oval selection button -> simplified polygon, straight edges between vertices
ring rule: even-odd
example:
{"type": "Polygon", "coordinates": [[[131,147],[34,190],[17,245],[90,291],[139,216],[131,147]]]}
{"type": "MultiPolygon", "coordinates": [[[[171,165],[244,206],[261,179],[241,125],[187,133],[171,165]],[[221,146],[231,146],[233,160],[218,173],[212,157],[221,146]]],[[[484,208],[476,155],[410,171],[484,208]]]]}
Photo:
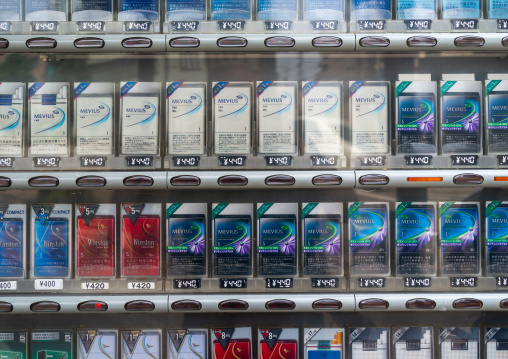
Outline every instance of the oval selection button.
{"type": "Polygon", "coordinates": [[[8,302],[2,302],[4,301],[0,302],[0,312],[12,312],[13,310],[13,306],[12,304],[8,302]]]}
{"type": "Polygon", "coordinates": [[[409,309],[435,309],[437,303],[433,300],[424,298],[416,298],[414,299],[408,300],[406,303],[406,308],[409,309]]]}
{"type": "Polygon", "coordinates": [[[0,49],[5,49],[9,47],[9,42],[8,40],[4,38],[0,38],[0,49]]]}
{"type": "Polygon", "coordinates": [[[0,187],[10,187],[12,184],[12,180],[10,178],[6,177],[0,177],[0,187]]]}
{"type": "Polygon", "coordinates": [[[147,187],[152,186],[154,182],[153,178],[152,178],[148,176],[134,175],[136,176],[131,176],[124,178],[123,182],[124,186],[136,186],[147,187]]]}
{"type": "Polygon", "coordinates": [[[80,187],[101,187],[105,186],[107,182],[105,178],[100,176],[83,176],[85,177],[81,177],[76,180],[76,185],[80,187]]]}
{"type": "Polygon", "coordinates": [[[124,307],[126,311],[152,311],[155,309],[155,305],[153,302],[144,300],[135,300],[133,301],[127,302],[124,307]]]}
{"type": "Polygon", "coordinates": [[[459,185],[464,184],[472,184],[477,185],[481,184],[485,181],[484,180],[483,176],[476,174],[461,174],[454,176],[453,181],[454,183],[459,185]]]}
{"type": "Polygon", "coordinates": [[[406,41],[408,47],[435,47],[437,44],[437,39],[433,37],[427,36],[415,36],[407,39],[407,43],[406,41]]]}
{"type": "Polygon", "coordinates": [[[250,307],[249,306],[247,302],[242,300],[227,300],[223,301],[218,304],[218,308],[221,310],[246,310],[250,307]]]}
{"type": "Polygon", "coordinates": [[[360,46],[365,47],[386,47],[390,45],[390,41],[388,38],[379,36],[370,36],[368,37],[364,37],[359,40],[359,42],[360,46]]]}
{"type": "Polygon", "coordinates": [[[59,303],[51,301],[39,301],[41,302],[32,303],[30,306],[30,310],[34,312],[56,312],[60,311],[61,308],[59,303]]]}
{"type": "Polygon", "coordinates": [[[202,306],[200,302],[192,300],[178,300],[180,301],[173,302],[171,306],[171,308],[175,311],[197,311],[201,310],[202,306]]]}
{"type": "Polygon", "coordinates": [[[453,308],[456,309],[481,309],[483,306],[483,302],[480,300],[472,298],[461,298],[463,299],[458,299],[453,302],[453,308]]]}
{"type": "Polygon", "coordinates": [[[102,48],[106,45],[104,40],[100,38],[90,37],[86,37],[84,38],[80,38],[75,40],[73,45],[77,48],[102,48]]]}
{"type": "Polygon", "coordinates": [[[296,306],[294,302],[290,300],[282,299],[275,299],[277,300],[273,300],[266,302],[265,307],[268,310],[293,310],[296,306]]]}
{"type": "Polygon", "coordinates": [[[320,299],[322,300],[317,300],[313,302],[312,307],[315,310],[339,310],[342,308],[342,304],[340,301],[332,299],[320,299]]]}
{"type": "Polygon", "coordinates": [[[269,186],[282,186],[287,185],[285,186],[290,186],[295,184],[295,178],[291,176],[287,175],[274,175],[267,177],[265,180],[265,184],[269,186]]]}
{"type": "Polygon", "coordinates": [[[0,302],[0,313],[9,313],[13,311],[14,309],[13,305],[11,303],[7,302],[0,302]]]}
{"type": "Polygon", "coordinates": [[[367,299],[360,301],[359,306],[360,309],[386,309],[390,306],[389,305],[388,301],[382,299],[376,298],[370,298],[372,299],[367,299]]]}
{"type": "Polygon", "coordinates": [[[313,39],[311,44],[315,47],[340,47],[343,43],[341,38],[332,36],[321,36],[323,37],[318,37],[313,39]]]}
{"type": "Polygon", "coordinates": [[[60,184],[58,178],[50,176],[39,176],[37,177],[33,177],[28,180],[28,184],[32,187],[56,187],[60,184]]]}
{"type": "Polygon", "coordinates": [[[91,300],[93,301],[88,301],[82,302],[77,305],[77,309],[80,311],[87,311],[94,312],[103,311],[107,311],[108,307],[107,303],[100,301],[95,301],[91,300]]]}
{"type": "Polygon", "coordinates": [[[170,40],[169,43],[171,47],[176,48],[192,48],[197,47],[201,44],[200,43],[199,39],[192,37],[178,37],[180,38],[175,38],[170,40]]]}
{"type": "Polygon", "coordinates": [[[340,185],[342,182],[342,178],[336,175],[325,174],[323,175],[319,175],[314,177],[312,180],[313,185],[340,185]]]}
{"type": "Polygon", "coordinates": [[[33,38],[26,41],[26,46],[31,49],[51,49],[56,48],[57,44],[57,40],[50,38],[33,38]]]}
{"type": "Polygon", "coordinates": [[[150,38],[140,37],[131,37],[133,38],[128,38],[123,40],[121,45],[125,48],[148,48],[152,47],[153,42],[150,38]]]}
{"type": "Polygon", "coordinates": [[[222,38],[217,41],[217,45],[220,47],[246,47],[248,43],[247,39],[246,39],[242,37],[230,36],[231,37],[226,37],[222,38]]]}
{"type": "Polygon", "coordinates": [[[389,183],[389,179],[387,176],[378,174],[367,174],[369,175],[364,175],[359,178],[359,183],[363,185],[386,185],[389,183]]]}
{"type": "Polygon", "coordinates": [[[505,300],[501,300],[499,305],[501,309],[508,309],[508,299],[503,299],[505,300]]]}
{"type": "Polygon", "coordinates": [[[200,178],[196,176],[186,175],[181,175],[183,176],[178,176],[171,178],[170,182],[172,186],[198,186],[202,183],[200,178]]]}
{"type": "Polygon", "coordinates": [[[454,43],[456,47],[480,47],[484,45],[485,43],[485,39],[481,37],[477,36],[463,36],[455,38],[454,43]]]}
{"type": "Polygon", "coordinates": [[[276,37],[271,37],[266,39],[265,42],[265,46],[268,47],[292,47],[295,45],[295,41],[293,38],[284,36],[274,36],[276,37]]]}
{"type": "Polygon", "coordinates": [[[504,37],[501,41],[503,47],[504,46],[508,46],[508,37],[504,37]]]}
{"type": "Polygon", "coordinates": [[[248,184],[248,178],[240,175],[225,175],[227,176],[223,176],[218,179],[218,184],[221,186],[244,186],[248,184]]]}

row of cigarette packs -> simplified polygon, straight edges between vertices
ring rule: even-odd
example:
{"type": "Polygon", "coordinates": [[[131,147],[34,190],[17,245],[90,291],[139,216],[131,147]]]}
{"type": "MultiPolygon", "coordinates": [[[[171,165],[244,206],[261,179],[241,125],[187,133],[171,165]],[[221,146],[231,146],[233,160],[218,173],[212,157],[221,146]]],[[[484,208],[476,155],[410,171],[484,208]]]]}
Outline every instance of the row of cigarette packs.
{"type": "MultiPolygon", "coordinates": [[[[25,85],[21,83],[0,83],[0,156],[22,157],[25,153],[24,142],[28,143],[28,156],[70,156],[73,141],[73,153],[78,156],[101,155],[114,155],[117,140],[120,155],[160,155],[163,151],[160,144],[167,140],[166,151],[168,155],[207,155],[209,146],[214,155],[252,155],[255,146],[257,154],[297,154],[300,131],[298,89],[298,82],[262,81],[257,83],[256,97],[252,96],[254,87],[252,82],[214,82],[210,102],[213,106],[213,126],[208,121],[206,83],[168,82],[166,90],[166,134],[162,136],[160,83],[124,82],[120,84],[120,116],[115,115],[115,85],[111,83],[74,83],[74,101],[69,101],[68,83],[29,83],[28,116],[25,115],[25,85]],[[74,118],[72,122],[69,107],[74,102],[74,118]]],[[[481,81],[459,80],[453,75],[443,75],[439,98],[437,82],[429,81],[415,81],[401,80],[395,83],[395,106],[391,105],[390,82],[352,81],[349,87],[350,131],[345,131],[344,98],[341,82],[302,82],[301,87],[303,154],[341,155],[345,153],[344,136],[348,132],[351,154],[391,154],[392,137],[396,143],[395,154],[484,154],[504,154],[508,153],[508,80],[506,75],[492,76],[485,83],[485,97],[481,81]]]]}
{"type": "MultiPolygon", "coordinates": [[[[298,328],[285,328],[262,327],[253,329],[258,335],[258,357],[262,359],[296,359],[300,357],[299,346],[303,342],[303,359],[341,359],[346,355],[351,359],[430,359],[434,358],[434,329],[430,327],[392,327],[392,338],[390,342],[390,328],[375,327],[339,328],[302,328],[303,339],[298,328]],[[349,347],[346,346],[345,332],[349,332],[349,347]]],[[[76,359],[162,359],[162,346],[167,342],[167,358],[176,359],[205,359],[211,357],[218,359],[253,359],[252,346],[253,341],[251,327],[214,327],[210,329],[167,329],[167,340],[162,339],[163,332],[159,329],[118,330],[114,329],[76,329],[76,359]]],[[[3,359],[27,359],[31,353],[31,359],[70,359],[74,357],[73,343],[75,334],[73,330],[49,330],[0,331],[0,352],[3,359]]],[[[443,359],[451,358],[460,359],[477,359],[481,357],[489,359],[500,359],[508,357],[508,328],[485,328],[486,356],[480,356],[480,330],[476,327],[449,327],[436,329],[439,333],[439,357],[443,359]]]]}
{"type": "MultiPolygon", "coordinates": [[[[165,20],[201,21],[208,18],[208,12],[210,20],[251,20],[254,12],[258,20],[325,20],[345,21],[345,0],[255,0],[169,0],[165,1],[147,0],[142,2],[131,0],[118,0],[118,21],[159,21],[159,11],[162,6],[165,12],[165,20]],[[298,16],[301,7],[302,15],[298,16]]],[[[481,0],[470,1],[434,0],[384,0],[380,1],[368,0],[353,0],[350,5],[350,20],[388,20],[393,18],[390,10],[394,9],[396,19],[405,20],[428,20],[445,19],[463,19],[496,18],[506,19],[508,10],[507,1],[485,1],[485,6],[481,0]]],[[[70,19],[74,21],[114,21],[113,0],[76,0],[68,1],[29,0],[19,1],[3,0],[0,4],[1,15],[0,20],[7,21],[20,21],[23,17],[27,21],[65,21],[69,18],[67,14],[70,7],[72,13],[70,19]]]]}
{"type": "Polygon", "coordinates": [[[345,221],[342,203],[271,203],[215,203],[211,207],[205,203],[167,203],[163,218],[161,203],[91,204],[33,204],[28,207],[23,204],[2,204],[0,210],[0,277],[26,277],[27,232],[31,239],[31,277],[71,278],[73,250],[75,246],[76,277],[115,277],[117,272],[116,255],[120,247],[121,277],[160,277],[163,260],[161,254],[163,248],[166,255],[168,277],[182,276],[207,277],[212,266],[214,276],[297,277],[300,273],[306,276],[343,276],[346,263],[343,253],[348,255],[350,276],[388,276],[392,274],[390,258],[395,255],[395,276],[480,275],[482,271],[481,261],[484,255],[488,276],[503,275],[508,272],[508,202],[485,202],[485,213],[478,202],[440,202],[438,207],[434,202],[397,202],[391,210],[388,202],[349,202],[345,221]],[[481,222],[485,222],[485,240],[482,239],[481,222]]]}

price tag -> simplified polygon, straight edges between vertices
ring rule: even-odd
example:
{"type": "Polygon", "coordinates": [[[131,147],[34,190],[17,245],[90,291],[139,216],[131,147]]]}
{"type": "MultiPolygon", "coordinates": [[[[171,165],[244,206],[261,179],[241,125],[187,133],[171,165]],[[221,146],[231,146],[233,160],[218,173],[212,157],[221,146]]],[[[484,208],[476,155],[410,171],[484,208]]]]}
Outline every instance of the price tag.
{"type": "Polygon", "coordinates": [[[13,167],[14,162],[14,158],[6,157],[1,157],[0,160],[0,167],[13,167]]]}
{"type": "Polygon", "coordinates": [[[385,279],[383,278],[358,278],[358,286],[361,288],[384,288],[385,286],[385,279]]]}
{"type": "Polygon", "coordinates": [[[34,281],[34,289],[37,290],[62,290],[63,288],[63,279],[38,279],[34,281]]]}
{"type": "Polygon", "coordinates": [[[245,27],[246,22],[244,21],[218,21],[218,26],[219,30],[227,31],[228,30],[243,31],[245,27]]]}
{"type": "Polygon", "coordinates": [[[200,157],[198,156],[178,156],[172,158],[173,162],[174,167],[199,167],[200,163],[200,157]]]}
{"type": "Polygon", "coordinates": [[[245,166],[246,164],[246,156],[219,156],[219,164],[220,166],[233,167],[238,167],[245,166]]]}
{"type": "Polygon", "coordinates": [[[37,167],[59,167],[59,165],[61,158],[59,157],[34,157],[33,162],[34,160],[34,166],[37,167]]]}
{"type": "Polygon", "coordinates": [[[358,20],[358,26],[360,30],[384,30],[385,28],[386,21],[384,20],[358,20]]]}
{"type": "Polygon", "coordinates": [[[173,288],[176,289],[197,289],[201,288],[201,279],[174,279],[173,282],[173,288]]]}
{"type": "Polygon", "coordinates": [[[386,161],[386,156],[359,156],[358,159],[360,163],[361,166],[384,166],[386,161]]]}
{"type": "Polygon", "coordinates": [[[499,155],[497,156],[498,164],[499,165],[508,165],[508,155],[499,155]]]}
{"type": "Polygon", "coordinates": [[[453,19],[455,20],[451,20],[451,23],[452,29],[457,30],[474,30],[478,28],[478,19],[453,19]]]}
{"type": "Polygon", "coordinates": [[[427,277],[408,277],[404,278],[404,287],[409,288],[424,288],[431,287],[431,278],[427,277]]]}
{"type": "Polygon", "coordinates": [[[105,26],[106,22],[104,21],[77,21],[78,31],[87,32],[104,32],[105,30],[105,26]]]}
{"type": "Polygon", "coordinates": [[[496,286],[499,287],[508,287],[508,277],[496,277],[496,286]]]}
{"type": "Polygon", "coordinates": [[[293,279],[291,278],[267,278],[265,287],[271,289],[276,289],[293,288],[293,279]]]}
{"type": "Polygon", "coordinates": [[[126,157],[126,166],[129,167],[153,167],[153,157],[151,156],[129,156],[131,157],[126,157]]]}
{"type": "Polygon", "coordinates": [[[0,31],[10,31],[12,27],[12,22],[8,21],[0,21],[0,31]]]}
{"type": "Polygon", "coordinates": [[[81,167],[104,167],[106,166],[107,158],[105,157],[81,157],[80,159],[81,167]]]}
{"type": "Polygon", "coordinates": [[[404,156],[406,164],[406,165],[411,166],[427,166],[432,164],[432,159],[434,158],[430,155],[408,155],[404,156]]]}
{"type": "Polygon", "coordinates": [[[291,156],[265,156],[266,167],[267,166],[291,166],[292,164],[293,157],[291,156]]]}
{"type": "Polygon", "coordinates": [[[197,31],[199,26],[199,21],[171,21],[171,30],[174,31],[197,31]]]}
{"type": "Polygon", "coordinates": [[[124,23],[124,27],[125,31],[130,32],[151,32],[152,30],[153,25],[152,21],[125,21],[124,23]]]}
{"type": "Polygon", "coordinates": [[[452,163],[452,165],[463,166],[461,165],[470,166],[475,166],[478,164],[478,160],[479,156],[477,155],[454,155],[450,156],[452,163]]]}
{"type": "Polygon", "coordinates": [[[220,282],[220,288],[223,289],[246,289],[247,287],[247,279],[243,278],[231,279],[222,279],[221,277],[220,282]]]}
{"type": "Polygon", "coordinates": [[[497,19],[497,28],[500,30],[508,30],[508,19],[497,19]]]}
{"type": "Polygon", "coordinates": [[[81,289],[84,290],[96,291],[97,290],[108,290],[109,288],[109,283],[107,282],[82,282],[81,285],[81,289]]]}
{"type": "Polygon", "coordinates": [[[311,281],[312,284],[312,288],[338,288],[339,284],[339,279],[337,278],[312,278],[311,281]]]}
{"type": "Polygon", "coordinates": [[[1,281],[0,284],[0,291],[13,291],[17,290],[17,281],[1,281]]]}
{"type": "Polygon", "coordinates": [[[404,25],[405,23],[406,30],[430,30],[432,26],[432,20],[404,20],[404,25]]]}
{"type": "Polygon", "coordinates": [[[265,30],[270,31],[288,31],[292,30],[293,22],[291,21],[270,20],[265,20],[265,30]]]}
{"type": "Polygon", "coordinates": [[[478,283],[476,277],[451,277],[450,279],[450,283],[451,287],[458,287],[462,288],[469,287],[477,287],[478,283]]]}
{"type": "Polygon", "coordinates": [[[321,31],[322,30],[334,30],[332,31],[338,30],[339,21],[335,20],[331,21],[325,20],[312,20],[311,23],[312,29],[321,31]]]}
{"type": "Polygon", "coordinates": [[[335,166],[338,162],[338,156],[311,156],[311,165],[314,166],[335,166]]]}
{"type": "Polygon", "coordinates": [[[31,30],[32,32],[36,32],[57,31],[58,29],[58,21],[33,21],[29,24],[31,25],[31,30]]]}
{"type": "Polygon", "coordinates": [[[155,282],[128,282],[128,289],[131,290],[154,290],[155,288],[155,282]]]}

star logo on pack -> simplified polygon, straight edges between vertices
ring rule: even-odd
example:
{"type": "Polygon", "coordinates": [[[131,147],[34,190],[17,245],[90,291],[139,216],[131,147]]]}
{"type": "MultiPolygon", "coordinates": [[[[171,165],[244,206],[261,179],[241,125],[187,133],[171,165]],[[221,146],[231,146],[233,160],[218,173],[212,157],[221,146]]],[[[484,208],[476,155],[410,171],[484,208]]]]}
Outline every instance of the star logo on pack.
{"type": "Polygon", "coordinates": [[[145,205],[144,203],[133,203],[131,204],[124,204],[122,205],[125,212],[125,213],[134,226],[143,209],[145,205]]]}
{"type": "Polygon", "coordinates": [[[99,208],[99,204],[77,204],[79,212],[81,215],[87,226],[89,226],[91,221],[96,214],[99,208]]]}
{"type": "Polygon", "coordinates": [[[260,331],[269,349],[272,350],[278,339],[282,331],[281,327],[276,329],[260,329],[260,331]]]}
{"type": "Polygon", "coordinates": [[[213,329],[213,332],[216,338],[219,342],[224,351],[226,349],[235,329],[233,328],[224,328],[222,329],[213,329]]]}

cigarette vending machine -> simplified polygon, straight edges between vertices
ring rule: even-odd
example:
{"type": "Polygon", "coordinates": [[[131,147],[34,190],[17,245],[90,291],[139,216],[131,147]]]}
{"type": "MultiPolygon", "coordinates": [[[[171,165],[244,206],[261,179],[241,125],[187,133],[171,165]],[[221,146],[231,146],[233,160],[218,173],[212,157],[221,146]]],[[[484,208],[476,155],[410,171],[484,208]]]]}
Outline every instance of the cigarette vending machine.
{"type": "Polygon", "coordinates": [[[508,4],[507,0],[114,0],[0,0],[0,359],[508,359],[508,4]]]}

